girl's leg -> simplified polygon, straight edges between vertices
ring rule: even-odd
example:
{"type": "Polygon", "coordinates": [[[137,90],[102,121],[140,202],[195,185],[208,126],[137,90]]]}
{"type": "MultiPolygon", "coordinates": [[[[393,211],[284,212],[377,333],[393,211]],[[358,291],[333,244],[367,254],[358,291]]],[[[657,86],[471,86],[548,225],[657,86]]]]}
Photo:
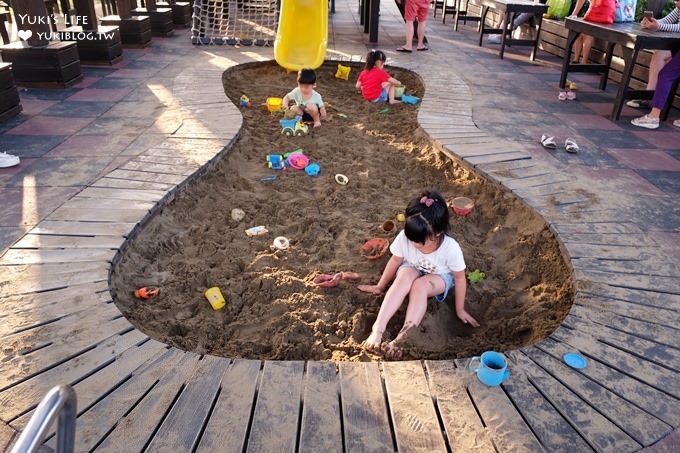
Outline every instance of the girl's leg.
{"type": "Polygon", "coordinates": [[[388,91],[388,100],[389,104],[394,104],[401,103],[401,101],[396,99],[395,98],[395,86],[387,81],[386,87],[388,91]]]}
{"type": "Polygon", "coordinates": [[[666,63],[670,60],[671,56],[671,52],[664,50],[656,50],[653,54],[650,63],[648,74],[647,90],[655,90],[657,85],[657,81],[659,73],[666,63]]]}
{"type": "Polygon", "coordinates": [[[411,330],[420,324],[427,310],[427,299],[444,292],[446,283],[440,276],[431,274],[420,277],[413,281],[409,295],[409,302],[403,327],[395,339],[383,347],[383,350],[388,357],[393,358],[400,358],[402,354],[399,344],[404,341],[411,330]]]}
{"type": "Polygon", "coordinates": [[[580,63],[580,60],[583,43],[583,34],[579,34],[575,40],[572,48],[574,53],[574,59],[570,61],[572,61],[572,63],[580,63]]]}
{"type": "Polygon", "coordinates": [[[680,51],[660,70],[657,80],[657,84],[652,101],[653,108],[660,110],[664,107],[669,95],[671,95],[671,88],[676,78],[680,77],[680,51]]]}
{"type": "Polygon", "coordinates": [[[394,281],[386,293],[382,303],[376,320],[372,327],[371,335],[361,344],[369,348],[375,349],[379,348],[382,341],[382,336],[386,328],[389,321],[399,308],[408,294],[415,279],[419,277],[419,273],[415,268],[404,267],[398,270],[394,281]]]}
{"type": "Polygon", "coordinates": [[[580,63],[583,64],[587,64],[589,59],[589,55],[594,41],[594,37],[590,35],[582,35],[582,51],[580,63]]]}

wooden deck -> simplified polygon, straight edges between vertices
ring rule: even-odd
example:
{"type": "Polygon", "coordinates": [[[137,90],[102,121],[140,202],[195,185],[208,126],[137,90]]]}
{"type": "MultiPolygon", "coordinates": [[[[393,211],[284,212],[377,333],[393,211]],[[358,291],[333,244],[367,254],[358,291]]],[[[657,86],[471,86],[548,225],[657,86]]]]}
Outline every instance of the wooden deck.
{"type": "MultiPolygon", "coordinates": [[[[365,363],[288,362],[219,358],[180,351],[148,338],[124,319],[111,300],[107,285],[110,263],[126,237],[159,201],[189,177],[207,168],[237,134],[242,121],[238,109],[224,98],[220,77],[224,69],[240,62],[237,57],[216,58],[208,52],[196,52],[168,86],[184,119],[180,127],[161,144],[124,163],[57,209],[0,258],[0,337],[3,343],[0,364],[0,421],[0,450],[12,443],[13,430],[22,431],[43,395],[56,384],[73,384],[78,396],[77,451],[228,452],[499,451],[503,452],[574,451],[632,452],[655,443],[680,426],[680,334],[680,268],[672,253],[655,242],[620,208],[603,199],[574,215],[574,206],[591,194],[586,183],[535,159],[515,143],[501,141],[476,128],[472,120],[470,89],[446,64],[421,66],[415,61],[408,67],[422,75],[428,90],[418,115],[423,128],[444,152],[519,196],[543,216],[561,241],[573,266],[577,289],[573,308],[562,326],[537,345],[506,353],[512,375],[500,388],[486,388],[465,370],[466,360],[365,363]],[[589,360],[586,369],[575,370],[562,363],[562,354],[577,350],[589,360]],[[443,98],[456,99],[446,105],[436,101],[443,98]],[[653,274],[649,274],[651,257],[655,256],[653,274]]],[[[45,443],[54,448],[53,436],[45,443]]]]}

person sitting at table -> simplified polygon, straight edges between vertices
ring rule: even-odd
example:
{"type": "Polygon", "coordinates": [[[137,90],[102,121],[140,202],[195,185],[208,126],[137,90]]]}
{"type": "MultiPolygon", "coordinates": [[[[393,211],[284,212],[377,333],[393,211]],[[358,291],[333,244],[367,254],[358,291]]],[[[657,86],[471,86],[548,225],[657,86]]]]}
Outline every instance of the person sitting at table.
{"type": "MultiPolygon", "coordinates": [[[[640,23],[641,28],[655,31],[672,32],[676,32],[680,33],[680,0],[675,0],[675,8],[666,16],[658,20],[654,18],[644,17],[640,23]]],[[[655,50],[651,58],[648,73],[648,78],[646,90],[653,91],[656,89],[658,75],[660,71],[670,60],[672,56],[670,51],[666,50],[655,50]]],[[[645,100],[630,100],[625,104],[634,108],[644,108],[649,107],[649,101],[645,100]]]]}
{"type": "MultiPolygon", "coordinates": [[[[613,23],[615,14],[615,0],[591,0],[589,7],[583,17],[584,21],[609,24],[613,23]]],[[[580,33],[573,44],[574,58],[571,64],[587,64],[594,39],[593,36],[580,33]]],[[[577,1],[570,18],[577,18],[580,11],[583,7],[585,0],[577,0],[577,1]]]]}
{"type": "MultiPolygon", "coordinates": [[[[511,32],[515,30],[524,24],[530,21],[534,16],[538,16],[538,14],[526,13],[519,13],[512,22],[511,32]]],[[[488,40],[490,43],[501,44],[501,35],[499,34],[489,35],[488,40]]],[[[503,18],[499,26],[500,29],[505,30],[505,18],[503,18]]],[[[545,1],[541,0],[541,3],[545,3],[545,1]]]]}
{"type": "MultiPolygon", "coordinates": [[[[649,113],[641,117],[632,119],[630,123],[636,126],[651,129],[657,129],[660,124],[660,113],[668,99],[668,97],[672,95],[671,91],[674,81],[680,77],[680,52],[676,52],[669,62],[661,69],[658,76],[657,85],[652,101],[652,108],[649,113]]],[[[676,126],[680,126],[680,122],[676,121],[672,124],[676,126]]]]}

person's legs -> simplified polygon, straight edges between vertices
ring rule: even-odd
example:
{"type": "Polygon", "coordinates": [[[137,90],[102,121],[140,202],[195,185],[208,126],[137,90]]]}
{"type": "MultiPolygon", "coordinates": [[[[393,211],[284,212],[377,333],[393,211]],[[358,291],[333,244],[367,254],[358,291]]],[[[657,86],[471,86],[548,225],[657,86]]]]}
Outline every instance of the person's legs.
{"type": "Polygon", "coordinates": [[[633,119],[631,123],[636,126],[643,127],[650,129],[655,129],[659,127],[660,119],[660,114],[668,98],[671,94],[671,90],[674,82],[680,75],[680,51],[660,70],[657,79],[657,83],[652,102],[652,108],[650,112],[642,117],[633,119]]]}
{"type": "Polygon", "coordinates": [[[386,355],[391,358],[400,358],[402,354],[400,345],[414,328],[419,326],[427,310],[427,299],[444,292],[447,285],[441,277],[435,274],[428,274],[420,277],[413,281],[410,292],[408,293],[409,301],[405,318],[404,324],[397,337],[382,348],[386,355]]]}
{"type": "Polygon", "coordinates": [[[574,59],[570,61],[573,63],[580,63],[581,56],[583,44],[583,34],[579,34],[575,40],[572,49],[574,53],[574,59]]]}
{"type": "Polygon", "coordinates": [[[386,293],[382,303],[376,320],[372,327],[371,335],[361,344],[369,348],[375,349],[379,348],[382,341],[382,336],[390,319],[394,316],[408,294],[414,281],[421,275],[415,268],[407,267],[403,267],[398,270],[394,281],[386,293]]]}
{"type": "Polygon", "coordinates": [[[387,99],[386,99],[389,103],[390,104],[396,104],[401,103],[401,101],[396,99],[395,96],[395,86],[389,82],[385,82],[383,85],[383,91],[387,91],[387,99]]]}
{"type": "Polygon", "coordinates": [[[414,33],[414,21],[417,15],[418,7],[417,0],[406,0],[405,10],[404,14],[405,24],[404,26],[406,42],[402,47],[396,50],[408,51],[412,51],[412,45],[414,33]]]}
{"type": "MultiPolygon", "coordinates": [[[[418,6],[418,11],[417,15],[418,19],[417,34],[418,39],[417,48],[418,49],[422,50],[426,48],[424,41],[425,37],[425,31],[426,23],[429,11],[429,1],[425,1],[418,6]]],[[[423,0],[408,0],[413,1],[421,2],[423,0]]]]}
{"type": "Polygon", "coordinates": [[[313,104],[309,104],[305,107],[304,111],[312,118],[313,122],[313,127],[317,127],[321,125],[320,118],[320,112],[318,106],[313,104]]]}
{"type": "Polygon", "coordinates": [[[659,73],[662,69],[672,57],[671,52],[666,50],[656,50],[653,54],[650,63],[648,74],[647,90],[655,90],[657,85],[657,81],[659,73]]]}
{"type": "Polygon", "coordinates": [[[589,59],[589,55],[594,41],[594,37],[590,35],[582,35],[582,47],[580,63],[583,64],[587,64],[589,59]]]}

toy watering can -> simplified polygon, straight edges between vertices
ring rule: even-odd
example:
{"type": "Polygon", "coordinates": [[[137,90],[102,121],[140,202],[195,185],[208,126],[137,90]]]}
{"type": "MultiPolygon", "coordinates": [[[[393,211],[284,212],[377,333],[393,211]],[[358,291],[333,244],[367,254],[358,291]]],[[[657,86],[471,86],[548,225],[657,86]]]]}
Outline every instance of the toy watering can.
{"type": "Polygon", "coordinates": [[[481,356],[476,356],[471,358],[468,364],[468,370],[476,373],[478,379],[487,386],[499,386],[504,380],[510,376],[510,372],[507,369],[507,363],[505,357],[500,353],[493,351],[486,351],[481,356]]]}

